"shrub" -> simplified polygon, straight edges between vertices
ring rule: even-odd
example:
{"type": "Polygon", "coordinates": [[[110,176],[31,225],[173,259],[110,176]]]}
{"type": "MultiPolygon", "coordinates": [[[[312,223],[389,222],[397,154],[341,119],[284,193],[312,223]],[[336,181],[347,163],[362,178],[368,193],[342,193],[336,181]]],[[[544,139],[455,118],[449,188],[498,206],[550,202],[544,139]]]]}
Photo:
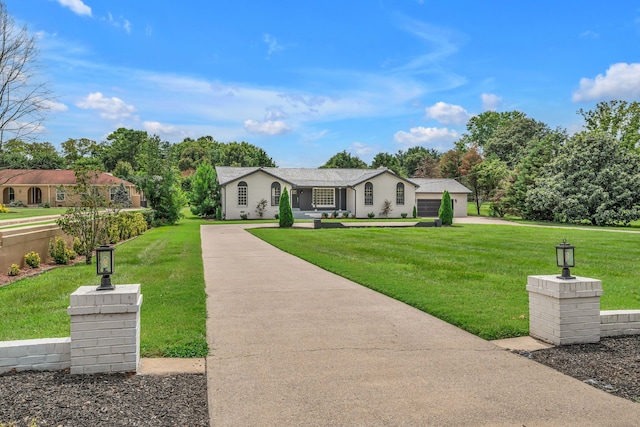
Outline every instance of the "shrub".
{"type": "Polygon", "coordinates": [[[294,218],[292,209],[290,203],[289,195],[286,185],[282,191],[279,203],[279,227],[287,228],[292,226],[294,222],[294,218]]]}
{"type": "Polygon", "coordinates": [[[20,273],[20,269],[18,265],[16,264],[11,264],[11,265],[8,271],[8,275],[11,276],[16,276],[20,273]]]}
{"type": "Polygon", "coordinates": [[[349,212],[343,212],[342,217],[346,219],[347,218],[349,217],[349,212]]]}
{"type": "Polygon", "coordinates": [[[147,227],[150,228],[153,226],[155,219],[155,211],[149,209],[141,211],[141,213],[144,219],[147,224],[147,227]]]}
{"type": "Polygon", "coordinates": [[[403,212],[402,214],[401,212],[401,216],[404,220],[405,217],[406,219],[408,214],[403,212]]]}
{"type": "Polygon", "coordinates": [[[144,216],[140,212],[122,211],[110,218],[107,232],[109,241],[111,243],[116,243],[123,240],[126,240],[144,233],[148,229],[144,216]]]}
{"type": "Polygon", "coordinates": [[[220,206],[219,205],[216,209],[216,213],[215,214],[216,220],[220,221],[220,220],[224,219],[222,217],[222,210],[220,206]]]}
{"type": "Polygon", "coordinates": [[[9,204],[9,207],[24,207],[24,203],[22,201],[18,200],[16,201],[14,201],[9,204]]]}
{"type": "Polygon", "coordinates": [[[262,218],[266,210],[267,203],[268,203],[266,199],[262,198],[258,203],[255,210],[259,217],[260,218],[262,218]]]}
{"type": "Polygon", "coordinates": [[[50,204],[47,202],[46,202],[39,205],[43,208],[50,208],[50,204]]]}
{"type": "Polygon", "coordinates": [[[368,218],[373,219],[375,217],[375,213],[373,212],[371,212],[367,214],[368,218]]]}
{"type": "Polygon", "coordinates": [[[35,268],[39,267],[41,260],[39,254],[33,251],[31,251],[25,255],[25,263],[29,266],[33,268],[35,268]]]}
{"type": "Polygon", "coordinates": [[[81,256],[84,255],[86,255],[86,252],[83,245],[81,243],[80,239],[77,237],[74,238],[73,247],[73,251],[77,254],[81,256]]]}
{"type": "Polygon", "coordinates": [[[247,220],[248,218],[248,214],[244,213],[240,215],[240,216],[242,220],[247,220]]]}
{"type": "Polygon", "coordinates": [[[438,216],[442,221],[442,225],[452,225],[453,217],[453,210],[450,195],[446,189],[443,194],[441,204],[439,209],[438,216]]]}
{"type": "Polygon", "coordinates": [[[279,218],[279,213],[275,213],[274,217],[277,221],[279,218]]]}
{"type": "Polygon", "coordinates": [[[385,216],[385,218],[388,218],[389,212],[390,214],[393,209],[392,208],[391,200],[390,202],[388,199],[385,199],[383,203],[382,210],[381,208],[380,214],[381,216],[385,216]]]}
{"type": "Polygon", "coordinates": [[[417,209],[415,205],[414,204],[413,211],[413,218],[417,218],[417,209]]]}
{"type": "Polygon", "coordinates": [[[49,248],[50,246],[50,254],[56,264],[68,264],[70,257],[70,250],[66,246],[64,239],[58,236],[53,239],[50,239],[49,248]]]}
{"type": "Polygon", "coordinates": [[[322,219],[326,219],[328,218],[328,214],[326,212],[322,212],[324,213],[321,213],[321,217],[322,219]]]}
{"type": "Polygon", "coordinates": [[[0,204],[0,213],[8,213],[9,211],[9,209],[2,204],[0,204]]]}

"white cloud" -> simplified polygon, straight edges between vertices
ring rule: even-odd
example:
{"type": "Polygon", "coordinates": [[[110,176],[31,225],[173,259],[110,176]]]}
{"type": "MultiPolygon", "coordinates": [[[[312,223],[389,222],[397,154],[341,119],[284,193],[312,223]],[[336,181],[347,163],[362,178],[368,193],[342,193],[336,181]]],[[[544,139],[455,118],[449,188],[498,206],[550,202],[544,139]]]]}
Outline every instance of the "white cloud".
{"type": "Polygon", "coordinates": [[[354,142],[351,147],[351,151],[355,153],[356,155],[361,156],[365,156],[370,154],[374,152],[374,147],[369,146],[365,144],[358,142],[354,142]]]}
{"type": "Polygon", "coordinates": [[[165,139],[176,139],[180,138],[184,139],[184,137],[188,136],[188,133],[175,126],[166,124],[156,121],[143,121],[142,125],[144,130],[151,134],[157,135],[165,139]]]}
{"type": "Polygon", "coordinates": [[[128,105],[118,97],[105,98],[101,92],[94,92],[96,93],[91,93],[83,100],[77,103],[77,106],[83,109],[88,109],[100,111],[100,116],[106,119],[115,120],[130,117],[137,110],[132,105],[128,105]]]}
{"type": "Polygon", "coordinates": [[[92,16],[92,12],[90,7],[84,4],[82,0],[58,0],[58,3],[64,7],[68,7],[70,10],[79,15],[83,15],[92,16]]]}
{"type": "Polygon", "coordinates": [[[482,107],[483,111],[496,111],[500,105],[502,101],[502,97],[492,94],[483,93],[481,96],[482,103],[482,107]]]}
{"type": "Polygon", "coordinates": [[[411,128],[409,132],[401,131],[396,132],[394,136],[394,141],[403,145],[409,146],[424,145],[430,144],[431,145],[449,143],[453,142],[459,138],[459,133],[454,130],[450,130],[446,128],[438,128],[432,127],[428,128],[418,127],[411,128]]]}
{"type": "Polygon", "coordinates": [[[51,100],[40,100],[39,102],[48,110],[54,112],[63,112],[68,110],[68,109],[67,105],[51,100]]]}
{"type": "Polygon", "coordinates": [[[287,114],[279,107],[274,107],[268,107],[266,110],[266,114],[265,116],[267,121],[271,121],[284,120],[288,118],[287,114]]]}
{"type": "Polygon", "coordinates": [[[449,104],[442,102],[438,102],[432,106],[425,109],[426,117],[434,119],[443,124],[449,124],[462,125],[467,123],[472,116],[462,106],[449,104]]]}
{"type": "Polygon", "coordinates": [[[590,100],[615,99],[615,98],[622,99],[636,98],[640,96],[640,63],[618,63],[610,66],[605,75],[599,74],[593,79],[585,78],[580,79],[580,88],[574,92],[572,98],[574,102],[578,102],[590,100]]]}
{"type": "Polygon", "coordinates": [[[129,34],[131,33],[131,29],[132,25],[130,21],[121,16],[117,19],[114,18],[112,14],[108,12],[106,17],[100,18],[106,22],[110,25],[116,28],[122,28],[129,34]]]}
{"type": "Polygon", "coordinates": [[[266,53],[270,56],[273,53],[284,50],[284,48],[280,45],[275,37],[269,34],[264,34],[263,39],[263,41],[267,44],[268,48],[268,52],[266,53]]]}
{"type": "Polygon", "coordinates": [[[291,131],[291,128],[287,124],[282,121],[267,121],[261,122],[253,120],[245,120],[244,127],[248,132],[253,133],[271,135],[279,135],[287,133],[291,131]]]}

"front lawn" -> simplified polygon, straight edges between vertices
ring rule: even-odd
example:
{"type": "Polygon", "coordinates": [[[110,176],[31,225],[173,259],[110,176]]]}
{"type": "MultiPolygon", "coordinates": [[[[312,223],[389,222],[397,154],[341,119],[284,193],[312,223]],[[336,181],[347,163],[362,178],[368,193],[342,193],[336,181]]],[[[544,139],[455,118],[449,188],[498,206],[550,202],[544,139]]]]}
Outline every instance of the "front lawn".
{"type": "Polygon", "coordinates": [[[601,301],[602,309],[640,309],[640,268],[637,261],[640,257],[640,234],[548,228],[486,225],[467,225],[441,228],[407,228],[329,229],[313,230],[291,229],[252,229],[253,234],[282,249],[326,269],[413,306],[486,339],[494,339],[528,335],[528,294],[525,288],[528,275],[560,274],[560,270],[555,265],[555,246],[565,238],[576,247],[576,268],[572,269],[573,274],[603,280],[604,294],[601,301]]]}
{"type": "MultiPolygon", "coordinates": [[[[180,221],[178,225],[162,227],[150,230],[143,235],[116,247],[115,254],[115,273],[112,278],[114,284],[141,283],[143,300],[141,311],[141,355],[145,357],[205,357],[208,352],[206,340],[206,304],[199,229],[203,221],[191,217],[180,221]]],[[[0,340],[15,340],[70,336],[68,311],[69,295],[81,285],[98,286],[101,280],[95,274],[95,263],[90,266],[83,264],[55,269],[34,278],[28,278],[0,288],[0,340]]]]}
{"type": "Polygon", "coordinates": [[[66,212],[67,208],[46,208],[24,207],[12,207],[4,206],[10,211],[6,213],[0,213],[0,220],[20,219],[27,218],[43,216],[56,215],[60,215],[66,212]]]}

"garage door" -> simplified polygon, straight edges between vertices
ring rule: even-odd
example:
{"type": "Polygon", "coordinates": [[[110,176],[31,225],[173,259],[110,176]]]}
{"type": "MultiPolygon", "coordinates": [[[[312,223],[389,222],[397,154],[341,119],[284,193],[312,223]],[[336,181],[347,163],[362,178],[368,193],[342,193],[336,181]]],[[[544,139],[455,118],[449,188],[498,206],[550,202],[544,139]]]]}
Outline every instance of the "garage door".
{"type": "Polygon", "coordinates": [[[441,200],[431,200],[417,199],[417,215],[420,217],[431,217],[436,218],[438,217],[438,213],[440,206],[441,200]]]}

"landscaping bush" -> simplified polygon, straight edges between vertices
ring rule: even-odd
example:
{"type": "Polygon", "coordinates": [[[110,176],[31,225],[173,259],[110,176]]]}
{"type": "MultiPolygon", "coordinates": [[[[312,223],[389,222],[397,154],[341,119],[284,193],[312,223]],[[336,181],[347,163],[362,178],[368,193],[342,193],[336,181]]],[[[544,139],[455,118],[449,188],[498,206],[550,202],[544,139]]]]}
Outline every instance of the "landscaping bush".
{"type": "Polygon", "coordinates": [[[452,225],[453,217],[453,211],[449,191],[445,190],[442,197],[441,204],[439,209],[438,216],[442,221],[442,225],[452,225]]]}
{"type": "Polygon", "coordinates": [[[12,201],[14,202],[9,203],[9,207],[24,207],[24,203],[22,201],[18,200],[16,201],[12,201]]]}
{"type": "Polygon", "coordinates": [[[31,251],[25,255],[25,263],[29,266],[33,268],[35,268],[39,267],[41,260],[39,254],[34,251],[31,251]]]}
{"type": "Polygon", "coordinates": [[[151,210],[152,209],[149,209],[141,211],[142,216],[143,216],[148,228],[152,228],[155,220],[155,211],[151,210]]]}
{"type": "Polygon", "coordinates": [[[56,264],[68,264],[71,257],[71,250],[67,248],[64,239],[58,236],[53,239],[50,239],[49,247],[50,249],[50,254],[56,264]]]}
{"type": "Polygon", "coordinates": [[[79,255],[84,256],[82,255],[86,255],[85,248],[84,250],[84,245],[82,245],[80,239],[77,237],[74,238],[73,247],[73,251],[79,255]]]}
{"type": "Polygon", "coordinates": [[[255,210],[259,217],[260,218],[262,218],[266,210],[266,205],[267,207],[268,202],[267,200],[263,198],[258,203],[255,210]]]}
{"type": "Polygon", "coordinates": [[[417,209],[415,205],[414,204],[413,211],[413,218],[417,218],[417,209]]]}
{"type": "Polygon", "coordinates": [[[392,202],[387,199],[385,199],[383,203],[382,210],[381,208],[380,214],[381,216],[385,216],[385,218],[388,218],[389,213],[391,213],[393,209],[392,208],[392,202]]]}
{"type": "Polygon", "coordinates": [[[367,214],[368,218],[373,219],[375,217],[375,213],[373,212],[371,212],[367,214]]]}
{"type": "Polygon", "coordinates": [[[40,204],[40,207],[45,208],[50,208],[50,204],[47,202],[40,204]]]}
{"type": "Polygon", "coordinates": [[[116,243],[139,235],[145,232],[148,227],[143,214],[139,212],[121,211],[117,215],[110,218],[108,229],[108,238],[110,243],[116,243]]]}
{"type": "Polygon", "coordinates": [[[406,219],[408,214],[403,212],[402,214],[401,212],[401,216],[404,220],[405,217],[406,219]]]}
{"type": "Polygon", "coordinates": [[[291,227],[294,222],[293,212],[290,203],[289,194],[285,185],[282,192],[279,203],[279,226],[285,228],[291,227]]]}
{"type": "Polygon", "coordinates": [[[3,204],[0,204],[0,213],[8,213],[9,211],[8,207],[7,209],[3,204]]]}
{"type": "Polygon", "coordinates": [[[20,273],[20,269],[18,265],[16,264],[11,264],[11,265],[8,271],[8,275],[11,276],[16,276],[20,273]]]}

